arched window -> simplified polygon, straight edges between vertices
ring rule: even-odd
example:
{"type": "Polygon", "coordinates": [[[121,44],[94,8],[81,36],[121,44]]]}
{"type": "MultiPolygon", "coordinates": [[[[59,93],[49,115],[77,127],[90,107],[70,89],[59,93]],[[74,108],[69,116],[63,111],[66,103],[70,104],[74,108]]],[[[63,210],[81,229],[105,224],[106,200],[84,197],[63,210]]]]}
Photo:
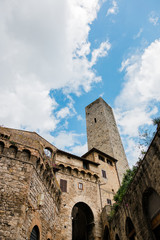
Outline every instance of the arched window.
{"type": "Polygon", "coordinates": [[[130,218],[128,217],[127,216],[126,223],[126,234],[129,240],[135,240],[136,233],[135,230],[134,226],[130,218]]]}
{"type": "Polygon", "coordinates": [[[45,155],[50,158],[52,157],[52,150],[49,148],[45,148],[44,151],[45,155]]]}
{"type": "Polygon", "coordinates": [[[149,221],[148,222],[149,225],[152,230],[156,240],[159,240],[160,238],[160,197],[156,191],[154,189],[150,188],[148,189],[147,189],[143,195],[143,209],[146,216],[149,221]]]}
{"type": "Polygon", "coordinates": [[[23,160],[25,160],[26,161],[30,159],[30,155],[31,155],[30,151],[26,149],[24,149],[21,154],[22,161],[23,160]]]}
{"type": "Polygon", "coordinates": [[[40,235],[38,226],[34,226],[34,228],[33,228],[30,236],[30,240],[39,240],[40,239],[40,235]]]}
{"type": "Polygon", "coordinates": [[[9,156],[15,158],[17,153],[17,147],[12,145],[9,147],[8,155],[9,153],[9,156]]]}

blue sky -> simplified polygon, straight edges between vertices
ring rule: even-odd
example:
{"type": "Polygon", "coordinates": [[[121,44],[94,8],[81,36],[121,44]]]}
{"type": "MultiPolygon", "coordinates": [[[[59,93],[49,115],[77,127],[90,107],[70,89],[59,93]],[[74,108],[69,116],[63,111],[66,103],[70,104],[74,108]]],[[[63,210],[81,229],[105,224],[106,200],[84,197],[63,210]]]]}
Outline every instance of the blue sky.
{"type": "Polygon", "coordinates": [[[61,0],[29,0],[25,2],[18,0],[13,1],[8,0],[0,2],[0,48],[1,52],[0,61],[1,84],[0,93],[0,125],[37,132],[59,148],[80,155],[87,151],[87,144],[85,118],[85,106],[101,96],[113,108],[130,165],[134,164],[138,159],[140,152],[138,141],[140,129],[150,128],[152,124],[152,118],[159,116],[160,100],[160,69],[159,65],[160,59],[160,2],[156,0],[149,1],[139,0],[61,0]]]}

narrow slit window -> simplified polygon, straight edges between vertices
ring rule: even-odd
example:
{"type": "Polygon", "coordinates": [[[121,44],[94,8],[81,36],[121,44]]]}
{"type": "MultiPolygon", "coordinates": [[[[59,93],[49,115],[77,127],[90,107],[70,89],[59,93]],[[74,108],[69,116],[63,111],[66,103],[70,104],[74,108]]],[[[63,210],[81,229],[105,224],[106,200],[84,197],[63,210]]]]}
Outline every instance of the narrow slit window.
{"type": "Polygon", "coordinates": [[[79,189],[82,190],[83,190],[83,184],[81,183],[79,183],[78,186],[79,189]]]}
{"type": "Polygon", "coordinates": [[[95,117],[94,120],[95,124],[97,121],[95,117]]]}

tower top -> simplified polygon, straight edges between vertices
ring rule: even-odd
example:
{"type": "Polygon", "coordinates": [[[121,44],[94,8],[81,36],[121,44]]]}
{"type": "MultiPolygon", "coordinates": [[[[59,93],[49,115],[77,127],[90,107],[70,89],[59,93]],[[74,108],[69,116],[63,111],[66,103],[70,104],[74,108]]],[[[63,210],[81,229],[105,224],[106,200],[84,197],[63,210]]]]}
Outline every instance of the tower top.
{"type": "Polygon", "coordinates": [[[106,104],[106,106],[112,109],[104,100],[102,97],[100,97],[85,107],[85,109],[90,108],[94,105],[97,104],[99,104],[101,101],[102,104],[106,104]]]}

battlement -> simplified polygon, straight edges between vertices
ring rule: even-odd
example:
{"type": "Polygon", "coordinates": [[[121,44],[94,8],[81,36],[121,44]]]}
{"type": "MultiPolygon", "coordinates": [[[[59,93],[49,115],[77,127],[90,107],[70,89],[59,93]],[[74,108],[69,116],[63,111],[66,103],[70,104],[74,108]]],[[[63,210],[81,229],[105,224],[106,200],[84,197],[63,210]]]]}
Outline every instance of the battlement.
{"type": "MultiPolygon", "coordinates": [[[[16,166],[17,162],[22,165],[31,165],[35,170],[46,187],[46,188],[53,198],[54,196],[56,203],[57,201],[58,207],[60,200],[60,188],[55,176],[55,171],[57,171],[58,170],[55,163],[54,158],[54,154],[55,154],[50,147],[47,147],[42,150],[42,144],[36,140],[32,140],[32,145],[30,140],[26,144],[26,137],[23,133],[23,131],[18,131],[18,133],[16,136],[17,131],[10,129],[1,128],[0,129],[0,156],[2,163],[4,159],[5,164],[9,165],[13,165],[16,166]],[[25,138],[25,146],[24,144],[20,143],[20,139],[23,143],[25,138]],[[49,152],[51,155],[49,156],[45,155],[49,152]],[[48,151],[47,153],[44,151],[48,151]]],[[[23,171],[23,167],[21,170],[23,171]]],[[[32,133],[29,134],[32,135],[32,133]]],[[[28,136],[27,139],[29,139],[28,136]]],[[[54,146],[53,149],[55,149],[54,146]]]]}

